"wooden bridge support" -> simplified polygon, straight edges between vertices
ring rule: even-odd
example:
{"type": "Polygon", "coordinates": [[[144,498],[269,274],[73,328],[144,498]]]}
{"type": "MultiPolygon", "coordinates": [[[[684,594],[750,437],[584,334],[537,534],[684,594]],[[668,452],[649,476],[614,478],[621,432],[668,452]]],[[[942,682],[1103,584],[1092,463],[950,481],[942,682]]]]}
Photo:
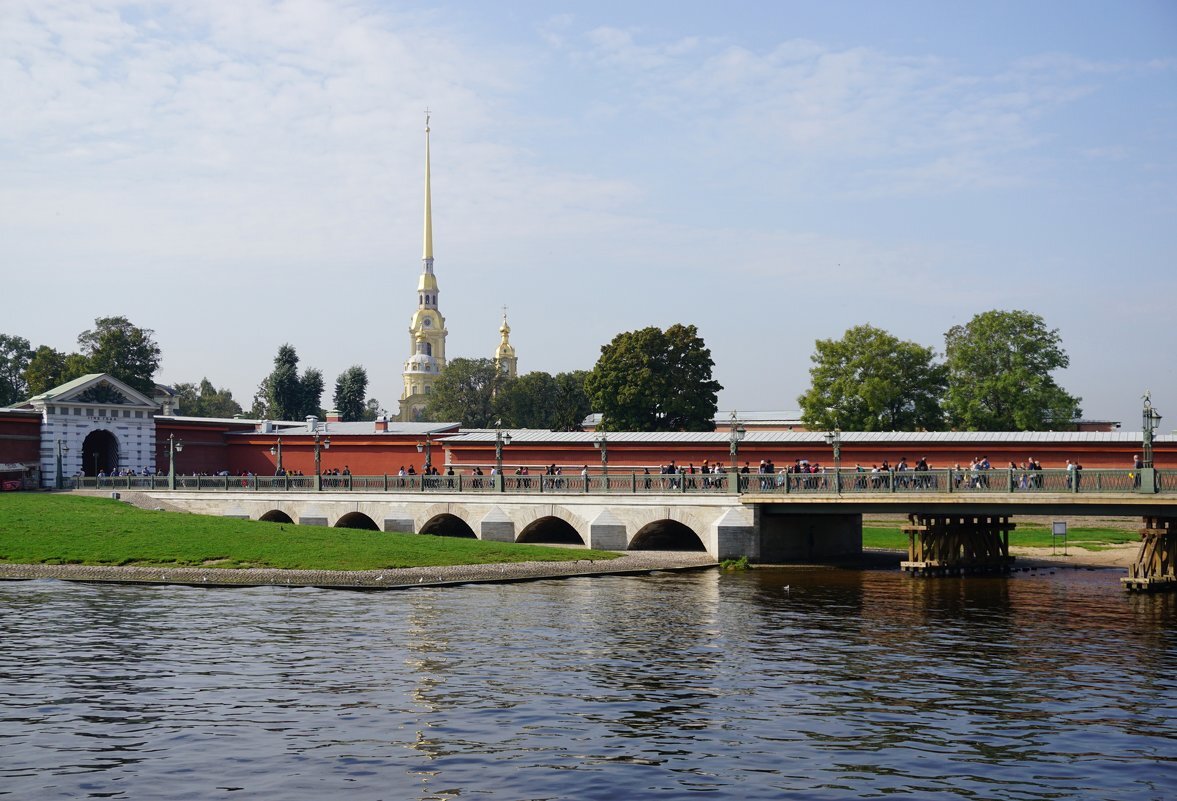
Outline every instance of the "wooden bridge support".
{"type": "Polygon", "coordinates": [[[1128,591],[1152,591],[1164,589],[1177,589],[1177,527],[1177,517],[1144,517],[1144,527],[1140,529],[1141,543],[1135,563],[1129,566],[1129,575],[1120,580],[1128,591]]]}
{"type": "Polygon", "coordinates": [[[917,575],[930,576],[1001,572],[1009,572],[1013,558],[1009,556],[1008,533],[1017,527],[1007,516],[913,514],[909,516],[910,524],[902,529],[909,537],[908,560],[901,562],[901,569],[917,575]]]}

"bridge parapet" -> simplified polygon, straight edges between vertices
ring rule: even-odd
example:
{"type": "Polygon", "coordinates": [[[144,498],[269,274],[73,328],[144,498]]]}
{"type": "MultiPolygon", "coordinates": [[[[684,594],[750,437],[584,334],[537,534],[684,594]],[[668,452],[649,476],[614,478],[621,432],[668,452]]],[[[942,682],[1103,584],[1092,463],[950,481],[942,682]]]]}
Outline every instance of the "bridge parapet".
{"type": "MultiPolygon", "coordinates": [[[[983,496],[989,494],[1041,495],[1062,494],[1140,495],[1177,494],[1177,470],[1148,468],[1141,470],[992,469],[988,470],[940,469],[925,471],[865,471],[847,470],[812,473],[665,474],[621,473],[558,476],[532,475],[476,476],[467,475],[411,476],[175,476],[173,489],[189,491],[347,492],[500,494],[657,495],[676,494],[697,496],[729,494],[831,496],[873,496],[915,494],[983,496]]],[[[170,489],[168,476],[117,476],[74,478],[72,486],[79,489],[141,489],[158,491],[170,489]]]]}

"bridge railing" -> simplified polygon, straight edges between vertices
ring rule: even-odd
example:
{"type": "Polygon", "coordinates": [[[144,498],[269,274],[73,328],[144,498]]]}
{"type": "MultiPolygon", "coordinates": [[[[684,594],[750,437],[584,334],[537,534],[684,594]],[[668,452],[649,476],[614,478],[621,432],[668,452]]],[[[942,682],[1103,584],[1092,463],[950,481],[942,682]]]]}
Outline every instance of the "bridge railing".
{"type": "MultiPolygon", "coordinates": [[[[541,474],[501,476],[501,484],[491,475],[267,476],[174,476],[175,489],[190,491],[364,492],[485,493],[530,494],[656,495],[675,494],[704,495],[727,494],[738,481],[738,493],[778,495],[848,495],[853,496],[907,494],[1130,494],[1150,491],[1140,486],[1140,471],[1118,469],[1046,470],[996,469],[985,470],[937,469],[926,471],[863,472],[850,470],[798,473],[655,474],[619,472],[552,476],[541,474]]],[[[170,481],[166,475],[146,476],[78,477],[69,479],[69,485],[82,489],[168,490],[170,481]]],[[[1162,493],[1177,493],[1177,469],[1155,470],[1155,489],[1162,493]]]]}

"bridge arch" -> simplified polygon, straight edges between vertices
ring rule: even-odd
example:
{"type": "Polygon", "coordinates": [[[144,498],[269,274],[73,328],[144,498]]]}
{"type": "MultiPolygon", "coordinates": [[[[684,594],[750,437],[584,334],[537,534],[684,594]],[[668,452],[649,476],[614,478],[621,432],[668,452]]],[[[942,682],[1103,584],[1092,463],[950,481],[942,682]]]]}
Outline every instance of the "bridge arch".
{"type": "Polygon", "coordinates": [[[421,534],[477,539],[477,535],[467,522],[460,517],[451,513],[442,513],[433,516],[417,530],[421,534]]]}
{"type": "Polygon", "coordinates": [[[526,525],[516,538],[517,543],[531,543],[584,545],[585,541],[573,525],[560,517],[552,515],[548,515],[536,519],[526,525]]]}
{"type": "Polygon", "coordinates": [[[334,527],[374,531],[379,531],[380,527],[372,518],[362,512],[355,511],[342,515],[335,524],[334,527]]]}
{"type": "MultiPolygon", "coordinates": [[[[568,540],[568,542],[575,542],[586,543],[589,530],[588,522],[562,506],[552,505],[528,507],[513,510],[511,516],[515,523],[520,534],[515,541],[523,541],[522,534],[541,521],[549,521],[541,524],[541,528],[554,528],[559,525],[556,521],[561,521],[566,524],[575,532],[578,540],[568,540]]],[[[546,540],[539,540],[531,539],[530,542],[549,542],[546,540]]]]}
{"type": "Polygon", "coordinates": [[[629,544],[628,550],[700,551],[706,551],[705,545],[699,535],[684,523],[670,519],[662,519],[647,523],[634,535],[629,544]]]}
{"type": "Polygon", "coordinates": [[[259,521],[269,522],[288,523],[293,524],[294,522],[290,515],[278,509],[268,511],[259,517],[259,521]]]}

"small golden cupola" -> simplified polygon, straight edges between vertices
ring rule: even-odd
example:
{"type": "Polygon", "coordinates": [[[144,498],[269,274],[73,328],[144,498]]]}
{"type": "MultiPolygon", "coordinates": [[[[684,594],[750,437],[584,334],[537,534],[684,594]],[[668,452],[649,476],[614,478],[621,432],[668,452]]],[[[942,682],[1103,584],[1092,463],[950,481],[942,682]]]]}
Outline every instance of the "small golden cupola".
{"type": "Polygon", "coordinates": [[[499,372],[511,378],[517,377],[517,358],[515,349],[509,342],[510,327],[507,321],[507,314],[504,308],[502,325],[500,327],[501,341],[495,353],[495,363],[499,372]]]}

